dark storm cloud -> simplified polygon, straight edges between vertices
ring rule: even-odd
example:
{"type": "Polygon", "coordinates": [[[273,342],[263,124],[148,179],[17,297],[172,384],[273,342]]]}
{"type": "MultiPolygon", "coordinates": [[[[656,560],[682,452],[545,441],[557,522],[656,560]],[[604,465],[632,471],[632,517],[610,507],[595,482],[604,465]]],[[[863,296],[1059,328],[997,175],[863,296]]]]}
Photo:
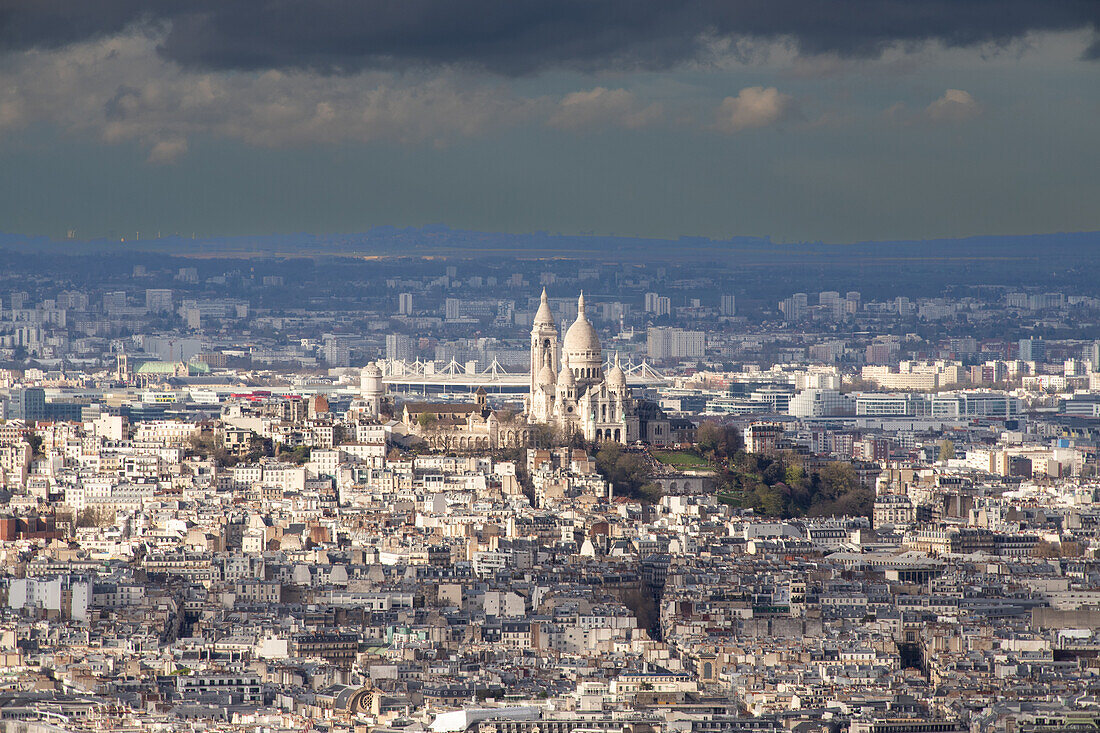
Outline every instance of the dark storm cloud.
{"type": "MultiPolygon", "coordinates": [[[[805,54],[835,53],[846,57],[874,57],[893,45],[939,41],[953,47],[1006,42],[1032,32],[1100,27],[1100,0],[729,0],[248,0],[96,0],[0,0],[0,47],[6,50],[57,46],[117,32],[135,23],[168,29],[159,51],[166,57],[188,67],[219,69],[299,68],[332,72],[377,68],[465,65],[514,76],[549,69],[664,68],[703,57],[711,39],[789,39],[805,54]]],[[[1095,58],[1099,47],[1094,45],[1086,55],[1095,58]]]]}
{"type": "Polygon", "coordinates": [[[135,0],[107,0],[100,2],[73,0],[0,0],[0,50],[9,51],[36,48],[55,48],[101,36],[115,34],[136,23],[149,21],[177,12],[170,2],[156,3],[156,9],[144,7],[150,4],[135,0]]]}

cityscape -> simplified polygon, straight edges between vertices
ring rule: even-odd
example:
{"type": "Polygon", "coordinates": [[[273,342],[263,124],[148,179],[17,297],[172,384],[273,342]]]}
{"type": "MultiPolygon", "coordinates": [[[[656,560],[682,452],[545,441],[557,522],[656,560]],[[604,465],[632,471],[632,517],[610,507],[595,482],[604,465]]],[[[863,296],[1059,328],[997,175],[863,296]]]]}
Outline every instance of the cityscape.
{"type": "Polygon", "coordinates": [[[146,3],[124,0],[0,0],[0,733],[1087,733],[1100,731],[1100,103],[1100,6],[1093,0],[833,0],[614,2],[607,0],[234,0],[146,3]]]}
{"type": "Polygon", "coordinates": [[[9,262],[2,284],[4,418],[0,446],[6,504],[0,521],[6,570],[3,651],[10,694],[3,715],[44,726],[131,726],[486,731],[621,729],[732,731],[808,727],[893,730],[1051,729],[1091,719],[1100,596],[1092,572],[1100,518],[1097,440],[1100,423],[1100,300],[1089,287],[976,283],[938,297],[865,295],[850,289],[789,293],[779,272],[769,290],[746,284],[736,263],[632,264],[515,258],[247,260],[140,255],[90,257],[50,274],[33,254],[9,262]]]}

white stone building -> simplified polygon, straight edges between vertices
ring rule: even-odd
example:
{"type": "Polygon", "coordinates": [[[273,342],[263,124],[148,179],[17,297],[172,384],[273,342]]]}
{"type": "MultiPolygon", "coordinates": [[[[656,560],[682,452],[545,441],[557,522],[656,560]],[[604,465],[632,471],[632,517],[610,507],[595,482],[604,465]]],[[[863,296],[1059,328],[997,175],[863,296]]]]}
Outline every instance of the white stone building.
{"type": "Polygon", "coordinates": [[[533,321],[531,334],[530,391],[527,403],[527,419],[532,423],[550,424],[566,432],[581,433],[586,440],[629,443],[640,439],[660,445],[671,441],[670,422],[655,404],[635,399],[627,386],[625,373],[617,362],[605,375],[602,347],[595,330],[586,315],[583,292],[579,297],[577,319],[567,330],[561,344],[559,361],[558,332],[545,290],[533,321]]]}

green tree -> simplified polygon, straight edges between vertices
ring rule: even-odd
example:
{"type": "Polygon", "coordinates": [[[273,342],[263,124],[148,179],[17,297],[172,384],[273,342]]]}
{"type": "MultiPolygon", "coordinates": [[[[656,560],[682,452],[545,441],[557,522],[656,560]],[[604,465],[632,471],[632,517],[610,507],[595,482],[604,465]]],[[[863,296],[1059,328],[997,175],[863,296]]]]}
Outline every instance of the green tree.
{"type": "Polygon", "coordinates": [[[858,478],[851,464],[844,462],[837,461],[826,464],[819,472],[822,486],[820,495],[826,499],[833,500],[839,496],[858,487],[858,478]]]}
{"type": "Polygon", "coordinates": [[[637,491],[638,498],[647,503],[651,504],[655,504],[659,503],[663,495],[663,489],[660,484],[650,482],[642,485],[637,491]]]}
{"type": "Polygon", "coordinates": [[[786,516],[788,513],[786,503],[781,493],[777,488],[764,485],[759,485],[743,499],[742,505],[764,515],[778,517],[786,516]]]}
{"type": "Polygon", "coordinates": [[[769,486],[775,485],[784,479],[786,474],[785,467],[781,461],[775,460],[765,467],[762,473],[762,478],[765,484],[769,486]]]}
{"type": "Polygon", "coordinates": [[[306,463],[309,459],[311,449],[307,446],[301,445],[288,450],[281,451],[279,456],[280,460],[299,465],[306,463]]]}
{"type": "Polygon", "coordinates": [[[819,471],[808,474],[794,455],[772,456],[754,455],[741,453],[717,472],[718,496],[723,503],[752,509],[760,515],[786,518],[807,515],[869,515],[873,505],[873,492],[860,484],[857,474],[851,464],[842,462],[828,464],[819,471]]]}
{"type": "Polygon", "coordinates": [[[44,457],[43,440],[42,436],[34,432],[29,431],[27,434],[27,439],[32,451],[32,459],[36,459],[44,457]]]}
{"type": "Polygon", "coordinates": [[[244,458],[246,462],[254,463],[265,457],[270,457],[275,455],[275,445],[271,438],[257,436],[253,435],[251,440],[250,447],[244,458]]]}
{"type": "Polygon", "coordinates": [[[823,467],[819,473],[820,487],[813,498],[809,513],[817,515],[836,515],[849,514],[869,516],[873,506],[873,492],[860,484],[858,477],[852,465],[844,462],[832,462],[823,467]]]}
{"type": "MultiPolygon", "coordinates": [[[[612,484],[616,495],[624,495],[636,498],[645,498],[640,489],[650,481],[650,468],[642,456],[638,453],[625,450],[622,446],[616,443],[606,443],[596,454],[596,467],[598,472],[612,484]]],[[[655,495],[651,489],[646,495],[651,498],[655,495]]],[[[659,490],[656,498],[659,499],[659,490]]]]}

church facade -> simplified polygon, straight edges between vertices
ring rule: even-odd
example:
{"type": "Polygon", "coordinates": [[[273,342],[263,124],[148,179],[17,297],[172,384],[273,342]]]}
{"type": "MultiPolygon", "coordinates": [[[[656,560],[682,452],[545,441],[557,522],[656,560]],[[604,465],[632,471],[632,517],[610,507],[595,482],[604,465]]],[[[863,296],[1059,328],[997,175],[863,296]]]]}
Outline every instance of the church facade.
{"type": "Polygon", "coordinates": [[[626,382],[626,376],[618,361],[605,374],[602,347],[594,328],[587,318],[583,292],[579,297],[577,318],[567,330],[559,345],[558,330],[544,289],[532,326],[530,348],[530,390],[526,405],[527,420],[531,423],[549,424],[567,434],[581,434],[587,441],[628,443],[643,441],[659,445],[672,442],[671,423],[656,404],[634,398],[626,382]]]}

